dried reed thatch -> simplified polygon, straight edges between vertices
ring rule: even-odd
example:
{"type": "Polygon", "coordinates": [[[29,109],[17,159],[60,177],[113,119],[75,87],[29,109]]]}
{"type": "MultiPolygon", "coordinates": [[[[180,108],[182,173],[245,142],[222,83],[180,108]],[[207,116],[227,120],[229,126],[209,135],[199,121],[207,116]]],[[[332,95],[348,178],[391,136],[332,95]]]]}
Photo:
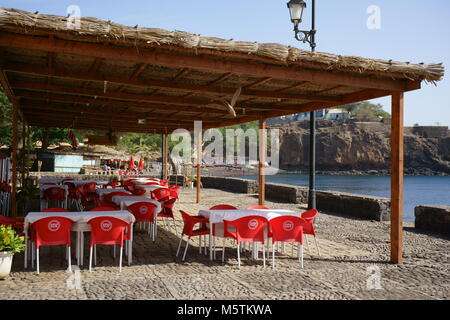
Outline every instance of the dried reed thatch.
{"type": "Polygon", "coordinates": [[[211,37],[206,37],[181,31],[169,31],[153,28],[130,27],[94,18],[81,18],[80,28],[76,29],[70,28],[71,17],[65,17],[52,15],[36,14],[15,9],[0,8],[0,29],[11,29],[19,33],[40,32],[51,32],[68,39],[79,39],[84,36],[84,41],[92,41],[108,39],[112,42],[120,40],[122,45],[127,41],[139,47],[171,46],[174,51],[178,48],[190,49],[194,52],[201,50],[209,50],[226,53],[233,53],[251,55],[256,59],[263,58],[269,63],[306,65],[312,68],[324,70],[336,70],[357,73],[377,74],[382,77],[402,78],[413,80],[425,80],[431,82],[442,80],[444,73],[444,67],[442,63],[434,64],[414,64],[401,62],[369,59],[359,57],[343,56],[319,52],[314,53],[283,45],[270,43],[262,43],[227,40],[211,37]],[[94,36],[94,40],[88,38],[94,36]]]}

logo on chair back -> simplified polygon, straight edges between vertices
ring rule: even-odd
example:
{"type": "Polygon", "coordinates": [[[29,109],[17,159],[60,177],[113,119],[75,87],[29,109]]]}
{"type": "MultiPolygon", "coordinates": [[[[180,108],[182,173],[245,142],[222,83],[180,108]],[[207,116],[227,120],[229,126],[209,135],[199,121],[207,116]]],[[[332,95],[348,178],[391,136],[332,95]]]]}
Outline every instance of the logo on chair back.
{"type": "Polygon", "coordinates": [[[48,229],[53,232],[55,232],[59,230],[61,225],[59,221],[55,220],[51,220],[48,224],[48,229]]]}
{"type": "Polygon", "coordinates": [[[253,219],[249,221],[248,224],[248,228],[251,230],[255,230],[258,226],[259,223],[258,222],[256,219],[253,219]]]}
{"type": "Polygon", "coordinates": [[[140,206],[142,207],[139,207],[139,213],[143,215],[147,214],[148,212],[148,207],[144,206],[140,206]]]}
{"type": "Polygon", "coordinates": [[[283,230],[286,231],[292,231],[294,228],[294,223],[290,220],[288,220],[283,223],[283,230]]]}
{"type": "Polygon", "coordinates": [[[101,230],[105,231],[106,232],[111,230],[112,228],[112,222],[108,220],[103,220],[102,222],[101,220],[100,226],[101,230]]]}

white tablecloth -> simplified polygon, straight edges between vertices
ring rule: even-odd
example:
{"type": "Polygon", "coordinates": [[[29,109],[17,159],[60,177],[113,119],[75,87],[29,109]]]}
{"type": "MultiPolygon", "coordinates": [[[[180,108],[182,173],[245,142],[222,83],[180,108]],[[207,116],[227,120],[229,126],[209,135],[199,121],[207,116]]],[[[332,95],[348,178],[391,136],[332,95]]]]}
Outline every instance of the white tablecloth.
{"type": "Polygon", "coordinates": [[[62,181],[63,180],[68,178],[42,178],[38,180],[38,182],[39,184],[50,183],[60,184],[62,181]]]}
{"type": "Polygon", "coordinates": [[[300,217],[301,213],[288,210],[280,209],[238,209],[236,210],[200,210],[198,215],[205,217],[209,219],[210,223],[223,223],[223,219],[224,220],[232,221],[246,216],[254,215],[258,216],[262,216],[270,220],[277,217],[287,215],[291,215],[300,217]]]}
{"type": "Polygon", "coordinates": [[[127,206],[131,205],[138,202],[143,202],[152,203],[156,205],[157,206],[156,210],[156,214],[162,211],[161,203],[155,200],[147,198],[148,197],[138,196],[115,196],[111,198],[113,202],[120,207],[121,210],[126,210],[127,206]]]}
{"type": "Polygon", "coordinates": [[[76,187],[89,183],[94,182],[98,185],[105,185],[109,183],[109,181],[101,181],[85,180],[77,180],[73,181],[69,181],[72,182],[76,187]]]}
{"type": "Polygon", "coordinates": [[[104,196],[110,193],[115,192],[121,192],[129,194],[133,194],[132,193],[122,188],[117,188],[115,189],[96,189],[95,193],[98,195],[99,195],[100,200],[104,200],[104,196]]]}
{"type": "Polygon", "coordinates": [[[28,231],[29,225],[43,218],[52,217],[64,217],[72,220],[74,223],[72,227],[72,231],[88,231],[90,230],[89,226],[87,222],[91,219],[97,217],[103,216],[114,217],[125,221],[129,223],[135,223],[135,218],[129,211],[125,210],[118,210],[116,211],[102,211],[94,212],[96,211],[72,212],[31,212],[25,217],[24,224],[24,229],[26,233],[28,231]]]}
{"type": "Polygon", "coordinates": [[[150,192],[157,189],[162,188],[168,188],[167,186],[155,185],[149,185],[135,184],[135,188],[138,189],[144,190],[148,192],[150,192]]]}

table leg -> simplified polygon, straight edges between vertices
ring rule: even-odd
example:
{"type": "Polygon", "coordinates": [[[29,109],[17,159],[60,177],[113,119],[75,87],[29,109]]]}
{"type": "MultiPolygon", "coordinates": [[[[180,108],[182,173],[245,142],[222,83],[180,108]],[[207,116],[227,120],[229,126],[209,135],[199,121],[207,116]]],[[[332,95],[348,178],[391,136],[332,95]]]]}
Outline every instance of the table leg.
{"type": "Polygon", "coordinates": [[[211,219],[209,222],[210,235],[209,238],[209,247],[210,257],[210,261],[214,260],[213,259],[212,246],[212,228],[213,230],[211,219]]]}

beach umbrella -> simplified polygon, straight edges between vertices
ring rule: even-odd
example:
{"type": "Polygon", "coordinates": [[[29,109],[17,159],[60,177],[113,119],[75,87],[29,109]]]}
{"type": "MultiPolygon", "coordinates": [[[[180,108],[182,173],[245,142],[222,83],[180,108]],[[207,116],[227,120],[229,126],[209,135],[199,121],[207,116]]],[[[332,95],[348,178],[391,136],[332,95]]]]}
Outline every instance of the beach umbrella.
{"type": "Polygon", "coordinates": [[[132,156],[130,156],[129,164],[129,168],[127,169],[132,170],[136,169],[135,168],[134,163],[134,157],[132,156]]]}
{"type": "Polygon", "coordinates": [[[143,171],[144,169],[144,160],[141,156],[138,167],[138,171],[143,171]]]}

